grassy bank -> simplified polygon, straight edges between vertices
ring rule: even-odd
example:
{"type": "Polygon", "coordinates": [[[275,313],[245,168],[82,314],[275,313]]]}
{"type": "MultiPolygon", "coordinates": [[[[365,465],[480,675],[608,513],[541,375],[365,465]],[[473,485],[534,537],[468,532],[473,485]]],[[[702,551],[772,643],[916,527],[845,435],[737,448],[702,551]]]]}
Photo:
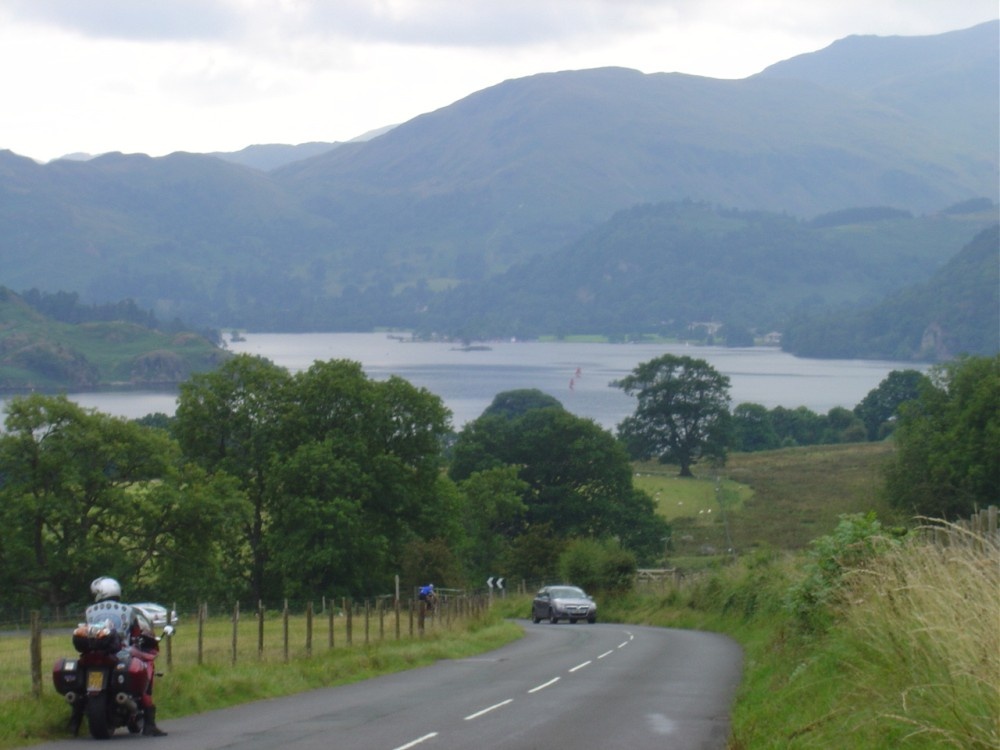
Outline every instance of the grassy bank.
{"type": "Polygon", "coordinates": [[[1000,748],[1000,554],[995,547],[966,538],[946,547],[931,546],[915,534],[900,542],[895,527],[909,523],[880,499],[881,469],[893,446],[889,443],[807,447],[732,456],[718,474],[704,467],[694,480],[679,480],[673,468],[652,464],[639,466],[637,482],[653,495],[675,529],[667,562],[690,573],[681,589],[655,594],[636,594],[602,604],[602,618],[663,626],[707,629],[729,634],[743,645],[746,657],[744,677],[734,708],[731,750],[767,748],[1000,748]],[[841,525],[844,514],[854,514],[854,524],[841,525]],[[868,541],[859,529],[882,541],[868,541]]]}
{"type": "Polygon", "coordinates": [[[940,547],[912,538],[899,543],[876,544],[874,553],[841,570],[827,597],[813,604],[823,609],[823,617],[805,617],[792,606],[818,561],[804,554],[758,555],[706,574],[680,590],[661,595],[635,594],[602,606],[602,618],[662,626],[696,628],[728,633],[743,645],[745,652],[744,676],[733,713],[732,750],[776,748],[851,748],[881,750],[900,748],[1000,748],[1000,574],[997,548],[975,544],[940,547]]]}
{"type": "MultiPolygon", "coordinates": [[[[443,659],[462,658],[492,650],[521,637],[522,631],[517,625],[504,621],[498,612],[452,624],[449,628],[431,629],[422,638],[373,640],[366,645],[358,640],[350,647],[341,640],[335,649],[315,648],[313,656],[294,654],[286,664],[279,653],[268,659],[245,658],[233,665],[228,658],[232,626],[229,618],[214,618],[206,628],[205,651],[224,655],[198,667],[194,633],[184,634],[182,623],[174,642],[173,667],[165,670],[165,657],[162,653],[157,666],[167,674],[157,682],[156,691],[160,723],[169,731],[170,719],[263,699],[288,695],[316,688],[340,685],[430,664],[443,659]]],[[[53,689],[48,674],[43,674],[42,698],[30,697],[28,676],[22,666],[15,678],[23,684],[20,690],[7,691],[0,698],[0,750],[5,750],[67,737],[69,710],[64,700],[53,689]]],[[[66,634],[45,637],[42,653],[65,655],[69,642],[66,634]]],[[[26,651],[27,639],[17,639],[26,651]]]]}

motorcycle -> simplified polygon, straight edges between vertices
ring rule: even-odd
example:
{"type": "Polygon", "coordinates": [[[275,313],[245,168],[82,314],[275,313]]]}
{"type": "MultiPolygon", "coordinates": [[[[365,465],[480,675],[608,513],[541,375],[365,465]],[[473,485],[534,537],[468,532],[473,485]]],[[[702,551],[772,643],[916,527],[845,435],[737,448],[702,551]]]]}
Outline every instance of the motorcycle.
{"type": "Polygon", "coordinates": [[[149,688],[154,675],[153,664],[161,638],[171,636],[175,629],[169,624],[164,626],[159,637],[154,634],[153,617],[142,608],[114,601],[105,601],[89,606],[86,611],[86,620],[74,630],[72,638],[78,657],[61,658],[54,663],[52,676],[56,691],[63,695],[71,707],[71,728],[77,733],[85,716],[90,734],[95,739],[109,739],[118,728],[124,726],[133,734],[142,733],[145,717],[141,699],[149,688]]]}

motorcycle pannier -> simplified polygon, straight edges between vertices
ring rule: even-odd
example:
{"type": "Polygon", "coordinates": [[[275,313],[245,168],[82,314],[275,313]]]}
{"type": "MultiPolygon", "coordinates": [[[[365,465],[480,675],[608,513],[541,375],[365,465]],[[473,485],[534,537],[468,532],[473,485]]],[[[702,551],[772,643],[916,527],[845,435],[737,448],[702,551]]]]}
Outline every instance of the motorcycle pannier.
{"type": "Polygon", "coordinates": [[[79,663],[77,659],[72,659],[60,658],[54,664],[52,673],[53,683],[57,692],[63,695],[71,691],[78,691],[82,683],[82,672],[79,667],[79,663]]]}
{"type": "Polygon", "coordinates": [[[94,651],[114,652],[119,650],[122,644],[121,635],[110,621],[99,623],[83,623],[76,628],[73,634],[73,644],[77,651],[82,654],[94,651]]]}

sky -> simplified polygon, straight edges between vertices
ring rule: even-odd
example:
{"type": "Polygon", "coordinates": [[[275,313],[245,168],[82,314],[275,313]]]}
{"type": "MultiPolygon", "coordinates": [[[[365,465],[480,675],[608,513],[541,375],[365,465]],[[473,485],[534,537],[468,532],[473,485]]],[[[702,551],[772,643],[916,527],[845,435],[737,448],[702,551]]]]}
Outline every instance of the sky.
{"type": "Polygon", "coordinates": [[[822,49],[838,39],[857,34],[916,36],[967,28],[1000,16],[997,0],[0,0],[0,148],[43,161],[69,154],[118,151],[159,156],[176,151],[236,151],[253,144],[345,141],[384,126],[401,123],[506,80],[552,71],[622,66],[648,73],[675,72],[718,78],[743,78],[781,60],[822,49]]]}

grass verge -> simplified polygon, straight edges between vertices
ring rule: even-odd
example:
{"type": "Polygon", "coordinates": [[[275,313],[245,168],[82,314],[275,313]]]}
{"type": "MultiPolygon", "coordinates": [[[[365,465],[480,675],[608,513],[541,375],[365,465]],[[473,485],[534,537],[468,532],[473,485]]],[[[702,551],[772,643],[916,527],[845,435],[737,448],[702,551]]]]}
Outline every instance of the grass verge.
{"type": "MultiPolygon", "coordinates": [[[[426,665],[445,659],[463,658],[492,650],[521,637],[523,631],[516,624],[504,621],[498,610],[447,629],[428,631],[424,638],[375,641],[368,644],[317,650],[312,657],[296,656],[287,662],[246,660],[235,665],[217,661],[201,666],[191,660],[179,665],[177,659],[168,673],[157,681],[156,692],[160,723],[169,728],[170,719],[264,699],[288,695],[312,689],[346,684],[426,665]]],[[[53,688],[44,674],[43,695],[37,699],[23,694],[8,696],[0,702],[0,750],[22,747],[67,737],[68,706],[53,688]]],[[[226,649],[226,631],[232,626],[224,617],[213,626],[222,640],[217,649],[224,653],[226,649]]],[[[67,636],[60,636],[61,642],[69,643],[67,636]]],[[[163,671],[162,655],[158,667],[163,671]]]]}
{"type": "Polygon", "coordinates": [[[734,706],[730,750],[833,748],[876,750],[958,748],[983,749],[1000,747],[1000,597],[1000,553],[994,545],[975,543],[937,547],[914,536],[897,545],[888,545],[872,558],[844,571],[840,587],[829,603],[829,626],[819,630],[803,627],[787,605],[790,592],[811,563],[804,554],[756,555],[703,576],[682,590],[658,596],[636,594],[602,605],[602,618],[653,625],[705,629],[728,634],[742,644],[745,654],[744,675],[734,706]]]}

